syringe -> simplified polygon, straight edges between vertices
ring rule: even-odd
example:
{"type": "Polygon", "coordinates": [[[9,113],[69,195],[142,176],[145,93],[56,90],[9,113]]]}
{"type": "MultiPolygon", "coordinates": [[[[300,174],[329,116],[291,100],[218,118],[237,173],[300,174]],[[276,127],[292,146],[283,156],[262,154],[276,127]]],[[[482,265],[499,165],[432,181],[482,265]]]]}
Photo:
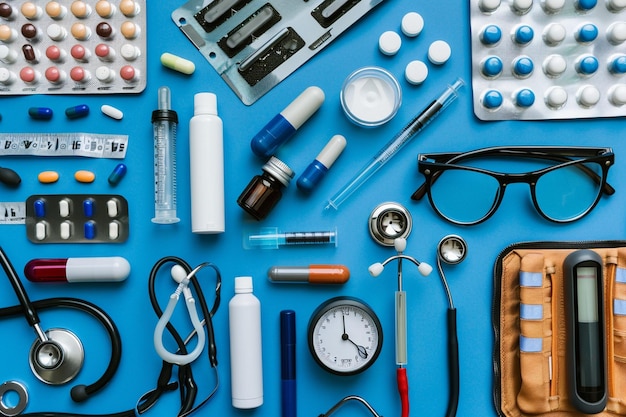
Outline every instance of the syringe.
{"type": "Polygon", "coordinates": [[[322,245],[329,244],[337,246],[337,232],[336,228],[331,230],[317,231],[308,231],[286,232],[279,231],[277,227],[262,227],[259,231],[249,232],[244,232],[244,240],[243,245],[245,249],[277,249],[283,246],[312,245],[322,245]]]}
{"type": "Polygon", "coordinates": [[[152,112],[152,120],[154,139],[154,176],[155,198],[155,216],[151,222],[162,224],[169,224],[179,222],[176,211],[176,131],[178,120],[177,113],[170,109],[171,105],[170,92],[169,87],[159,87],[158,94],[158,109],[152,112]]]}
{"type": "Polygon", "coordinates": [[[326,209],[332,208],[336,209],[389,160],[407,143],[414,137],[421,132],[426,125],[435,118],[453,101],[457,98],[457,92],[465,84],[461,78],[458,78],[452,85],[448,85],[443,93],[433,101],[420,113],[415,117],[374,156],[370,162],[366,165],[338,192],[329,200],[326,209]]]}

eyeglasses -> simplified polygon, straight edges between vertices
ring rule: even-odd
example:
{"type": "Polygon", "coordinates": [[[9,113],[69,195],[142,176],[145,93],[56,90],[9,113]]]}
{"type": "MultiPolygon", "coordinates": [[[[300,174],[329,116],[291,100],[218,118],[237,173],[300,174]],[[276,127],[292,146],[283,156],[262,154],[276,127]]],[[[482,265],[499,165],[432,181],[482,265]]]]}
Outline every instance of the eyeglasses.
{"type": "Polygon", "coordinates": [[[582,218],[594,208],[603,194],[611,195],[616,191],[606,181],[609,168],[614,162],[614,154],[611,148],[577,147],[493,147],[467,152],[423,154],[418,155],[418,170],[425,176],[425,183],[410,196],[414,200],[419,200],[427,193],[431,204],[436,213],[450,222],[461,225],[473,225],[483,222],[493,215],[502,201],[506,187],[514,183],[525,183],[529,185],[534,208],[547,220],[559,223],[571,222],[582,218]],[[503,173],[476,167],[478,160],[489,161],[495,160],[508,162],[523,159],[541,163],[544,167],[527,173],[503,173]]]}

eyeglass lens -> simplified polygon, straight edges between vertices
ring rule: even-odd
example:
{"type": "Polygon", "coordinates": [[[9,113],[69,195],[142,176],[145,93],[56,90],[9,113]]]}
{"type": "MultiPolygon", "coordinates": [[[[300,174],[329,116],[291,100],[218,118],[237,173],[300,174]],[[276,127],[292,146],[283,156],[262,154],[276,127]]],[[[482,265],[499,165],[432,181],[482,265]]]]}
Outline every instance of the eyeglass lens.
{"type": "MultiPolygon", "coordinates": [[[[493,210],[501,197],[501,190],[499,181],[492,176],[484,173],[468,170],[460,167],[437,172],[430,186],[430,195],[432,203],[441,214],[452,222],[468,224],[479,222],[493,210]]],[[[556,221],[571,221],[583,215],[595,204],[601,191],[601,185],[598,179],[602,177],[602,170],[600,164],[588,162],[565,166],[544,173],[538,180],[534,190],[536,206],[546,217],[556,221]],[[596,179],[592,178],[591,172],[598,174],[596,179]],[[582,169],[583,164],[589,171],[582,169]]]]}

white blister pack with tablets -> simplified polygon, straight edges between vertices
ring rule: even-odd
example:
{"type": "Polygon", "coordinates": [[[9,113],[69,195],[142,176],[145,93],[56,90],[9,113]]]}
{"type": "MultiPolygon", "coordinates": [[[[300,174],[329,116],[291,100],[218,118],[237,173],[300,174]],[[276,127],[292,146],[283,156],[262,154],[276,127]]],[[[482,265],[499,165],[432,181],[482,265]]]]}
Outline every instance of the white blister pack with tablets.
{"type": "Polygon", "coordinates": [[[626,115],[626,0],[470,0],[473,103],[475,115],[482,120],[530,120],[614,117],[626,115]]]}
{"type": "Polygon", "coordinates": [[[0,1],[0,95],[59,94],[108,94],[139,93],[145,89],[147,68],[146,49],[146,0],[100,0],[96,1],[64,0],[55,1],[43,0],[22,1],[14,0],[0,1]]]}

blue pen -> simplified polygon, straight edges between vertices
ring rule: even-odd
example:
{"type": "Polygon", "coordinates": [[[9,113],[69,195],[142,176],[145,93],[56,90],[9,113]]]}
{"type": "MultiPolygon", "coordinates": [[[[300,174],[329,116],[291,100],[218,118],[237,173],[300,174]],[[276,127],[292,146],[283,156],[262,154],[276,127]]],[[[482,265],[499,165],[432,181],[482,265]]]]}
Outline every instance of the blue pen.
{"type": "Polygon", "coordinates": [[[295,311],[291,310],[284,310],[280,312],[281,355],[281,381],[282,403],[282,417],[296,417],[297,413],[296,388],[296,330],[295,311]]]}

